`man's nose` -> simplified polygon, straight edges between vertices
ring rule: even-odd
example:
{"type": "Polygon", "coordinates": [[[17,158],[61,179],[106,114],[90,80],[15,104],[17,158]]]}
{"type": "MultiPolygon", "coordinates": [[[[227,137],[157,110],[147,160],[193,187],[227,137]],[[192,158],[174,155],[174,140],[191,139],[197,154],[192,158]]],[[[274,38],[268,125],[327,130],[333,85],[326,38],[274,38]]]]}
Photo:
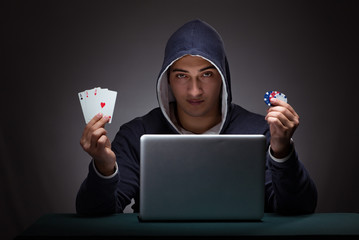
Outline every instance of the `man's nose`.
{"type": "Polygon", "coordinates": [[[195,79],[190,83],[188,90],[189,94],[193,97],[195,97],[200,96],[203,92],[201,84],[199,80],[195,79]]]}

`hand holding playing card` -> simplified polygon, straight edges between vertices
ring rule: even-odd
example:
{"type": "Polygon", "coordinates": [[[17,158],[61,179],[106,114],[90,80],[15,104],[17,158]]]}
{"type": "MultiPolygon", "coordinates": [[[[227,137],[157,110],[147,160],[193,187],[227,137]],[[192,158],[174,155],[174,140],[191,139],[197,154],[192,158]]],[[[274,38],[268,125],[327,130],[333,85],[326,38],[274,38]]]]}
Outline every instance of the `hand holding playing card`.
{"type": "Polygon", "coordinates": [[[93,159],[95,163],[96,168],[102,175],[107,176],[114,174],[116,158],[115,153],[111,149],[111,144],[107,136],[106,137],[107,132],[104,127],[107,122],[109,122],[109,117],[99,113],[87,124],[84,130],[81,138],[80,143],[82,147],[93,159]]]}
{"type": "Polygon", "coordinates": [[[93,159],[97,170],[103,175],[108,176],[114,173],[116,158],[114,153],[111,149],[111,144],[107,136],[106,137],[107,132],[104,127],[106,123],[111,123],[117,94],[117,92],[108,90],[109,89],[93,88],[95,89],[88,90],[78,93],[79,98],[84,117],[87,124],[83,132],[80,143],[82,147],[93,159]]]}

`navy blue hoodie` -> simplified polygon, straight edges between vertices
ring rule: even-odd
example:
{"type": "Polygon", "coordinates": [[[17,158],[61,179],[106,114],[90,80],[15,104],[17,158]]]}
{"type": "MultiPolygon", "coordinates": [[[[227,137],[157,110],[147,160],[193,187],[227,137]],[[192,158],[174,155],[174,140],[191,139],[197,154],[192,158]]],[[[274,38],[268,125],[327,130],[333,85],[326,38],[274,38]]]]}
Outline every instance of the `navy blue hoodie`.
{"type": "MultiPolygon", "coordinates": [[[[268,145],[270,141],[269,127],[263,116],[248,111],[232,102],[232,98],[229,67],[222,40],[219,34],[208,24],[198,19],[185,24],[174,33],[167,42],[163,64],[157,82],[157,95],[159,106],[143,116],[135,119],[121,126],[112,143],[112,149],[116,154],[118,170],[113,176],[104,178],[97,172],[92,161],[89,167],[89,174],[81,186],[77,196],[76,207],[78,213],[92,215],[117,213],[122,212],[127,205],[134,199],[135,203],[132,207],[135,212],[139,211],[140,137],[144,134],[191,134],[179,127],[171,113],[171,103],[175,100],[168,84],[167,71],[175,61],[186,55],[192,55],[201,57],[208,61],[216,67],[222,78],[222,121],[216,128],[208,130],[207,134],[262,134],[266,136],[268,145]]],[[[267,152],[265,183],[265,211],[288,214],[309,213],[314,212],[317,201],[317,193],[316,188],[308,173],[299,160],[293,144],[293,150],[286,162],[278,162],[272,159],[271,155],[267,152]]]]}

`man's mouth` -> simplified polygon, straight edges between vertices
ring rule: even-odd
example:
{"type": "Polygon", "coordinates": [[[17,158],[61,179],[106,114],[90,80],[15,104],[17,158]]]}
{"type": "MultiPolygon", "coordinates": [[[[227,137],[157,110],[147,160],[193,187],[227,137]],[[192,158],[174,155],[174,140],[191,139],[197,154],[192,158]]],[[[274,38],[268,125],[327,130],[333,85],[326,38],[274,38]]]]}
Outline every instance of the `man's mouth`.
{"type": "Polygon", "coordinates": [[[186,101],[188,102],[188,103],[192,105],[199,105],[204,102],[204,100],[190,99],[186,101]]]}

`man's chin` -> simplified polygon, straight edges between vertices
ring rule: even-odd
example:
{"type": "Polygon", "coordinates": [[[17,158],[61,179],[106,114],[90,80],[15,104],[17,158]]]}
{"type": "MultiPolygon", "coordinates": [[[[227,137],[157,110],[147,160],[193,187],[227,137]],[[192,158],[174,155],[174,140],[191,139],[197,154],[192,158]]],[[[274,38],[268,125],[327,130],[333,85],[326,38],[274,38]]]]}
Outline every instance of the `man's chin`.
{"type": "Polygon", "coordinates": [[[185,112],[187,116],[194,118],[198,118],[205,117],[205,112],[203,111],[187,111],[185,112]]]}

